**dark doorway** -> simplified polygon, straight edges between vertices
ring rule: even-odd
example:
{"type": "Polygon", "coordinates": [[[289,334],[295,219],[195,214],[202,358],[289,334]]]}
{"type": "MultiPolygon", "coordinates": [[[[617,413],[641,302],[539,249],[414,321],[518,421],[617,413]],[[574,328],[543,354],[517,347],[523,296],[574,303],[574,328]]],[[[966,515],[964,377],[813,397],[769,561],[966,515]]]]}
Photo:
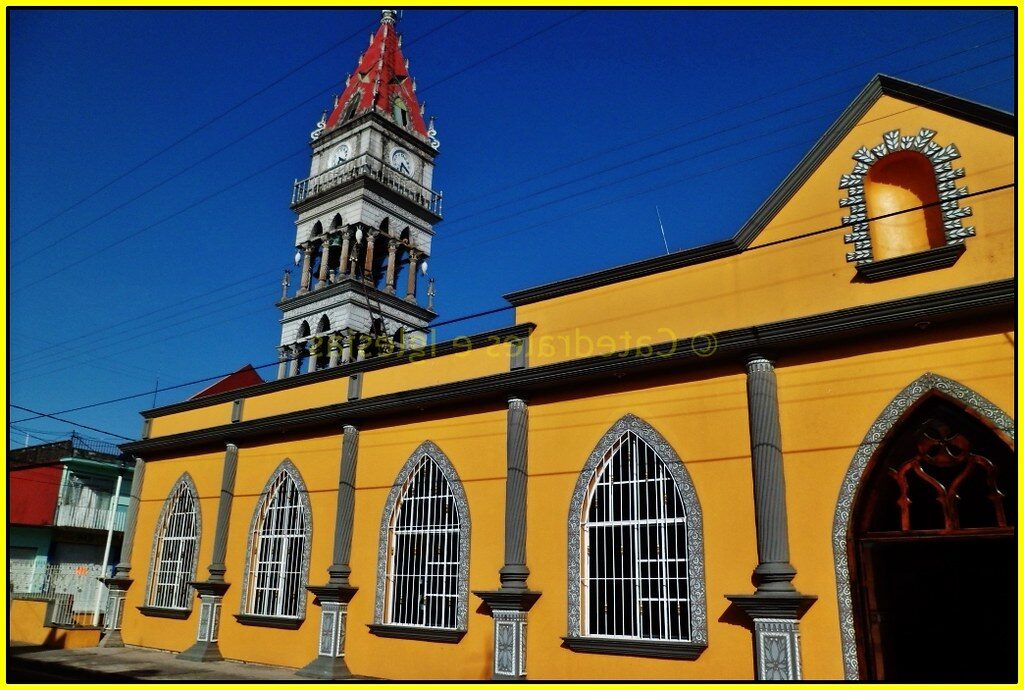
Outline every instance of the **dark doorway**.
{"type": "Polygon", "coordinates": [[[1001,436],[953,401],[936,394],[921,401],[888,436],[873,459],[857,497],[853,521],[855,536],[850,543],[859,652],[865,679],[926,682],[1013,682],[1016,678],[1016,465],[1013,450],[1001,436]]]}

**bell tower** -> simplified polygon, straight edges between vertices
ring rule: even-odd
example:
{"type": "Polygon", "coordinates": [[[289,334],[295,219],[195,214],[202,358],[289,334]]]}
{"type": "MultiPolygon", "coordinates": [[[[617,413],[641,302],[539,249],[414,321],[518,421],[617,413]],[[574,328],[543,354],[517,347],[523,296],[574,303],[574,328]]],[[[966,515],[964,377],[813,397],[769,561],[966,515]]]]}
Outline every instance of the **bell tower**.
{"type": "Polygon", "coordinates": [[[434,162],[439,146],[432,119],[426,124],[395,25],[395,11],[383,9],[381,21],[329,115],[326,110],[309,137],[312,151],[309,176],[294,183],[290,207],[296,214],[296,265],[300,266],[298,285],[292,286],[286,272],[278,305],[282,312],[278,379],[426,343],[428,324],[435,318],[430,297],[421,305],[419,285],[426,271],[434,225],[441,220],[442,193],[432,190],[434,162]]]}

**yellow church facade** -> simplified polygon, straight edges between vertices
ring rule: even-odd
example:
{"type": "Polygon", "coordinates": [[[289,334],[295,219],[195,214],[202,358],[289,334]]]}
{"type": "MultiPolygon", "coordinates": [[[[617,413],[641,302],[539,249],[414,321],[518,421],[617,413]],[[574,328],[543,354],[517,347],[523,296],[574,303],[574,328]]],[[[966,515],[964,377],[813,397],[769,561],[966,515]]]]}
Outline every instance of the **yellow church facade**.
{"type": "Polygon", "coordinates": [[[222,658],[290,667],[311,677],[469,680],[1004,679],[1015,674],[1013,605],[999,602],[1016,542],[1014,116],[881,75],[872,81],[748,222],[727,240],[511,294],[516,319],[508,328],[357,361],[146,411],[143,438],[124,447],[139,458],[106,643],[166,649],[197,660],[222,658]],[[975,564],[953,574],[949,562],[975,564]]]}

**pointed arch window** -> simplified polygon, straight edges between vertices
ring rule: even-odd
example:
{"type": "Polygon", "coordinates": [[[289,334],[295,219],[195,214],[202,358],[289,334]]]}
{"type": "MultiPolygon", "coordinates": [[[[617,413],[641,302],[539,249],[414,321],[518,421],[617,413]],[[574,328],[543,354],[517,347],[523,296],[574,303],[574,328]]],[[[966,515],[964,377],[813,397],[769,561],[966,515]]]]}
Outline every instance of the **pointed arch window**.
{"type": "Polygon", "coordinates": [[[195,579],[200,529],[200,518],[197,491],[190,476],[186,473],[175,484],[162,507],[155,536],[146,596],[146,609],[169,609],[190,612],[192,607],[192,589],[189,583],[195,579]]]}
{"type": "Polygon", "coordinates": [[[452,464],[436,445],[428,441],[417,449],[401,470],[388,498],[381,524],[375,623],[369,627],[373,633],[384,636],[455,642],[465,633],[467,623],[469,516],[464,490],[452,464]]]}
{"type": "Polygon", "coordinates": [[[629,414],[610,428],[589,458],[579,478],[569,511],[569,618],[567,647],[579,651],[696,659],[706,646],[706,611],[703,564],[702,516],[696,494],[686,469],[667,442],[650,425],[629,414]]]}
{"type": "Polygon", "coordinates": [[[306,591],[311,543],[311,513],[307,490],[297,470],[290,461],[285,461],[274,474],[264,489],[250,525],[248,557],[242,595],[243,613],[237,617],[242,623],[259,624],[261,618],[301,622],[305,613],[306,591]]]}

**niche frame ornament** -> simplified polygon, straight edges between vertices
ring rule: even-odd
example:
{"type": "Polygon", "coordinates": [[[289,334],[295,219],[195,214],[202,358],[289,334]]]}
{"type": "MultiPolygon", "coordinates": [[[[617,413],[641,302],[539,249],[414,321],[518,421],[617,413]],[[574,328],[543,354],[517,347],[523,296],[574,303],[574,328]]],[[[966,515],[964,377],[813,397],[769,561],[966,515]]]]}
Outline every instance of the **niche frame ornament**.
{"type": "Polygon", "coordinates": [[[839,205],[850,213],[841,220],[843,225],[851,226],[852,231],[844,235],[844,242],[853,245],[853,250],[846,254],[846,261],[857,265],[858,274],[868,281],[878,280],[953,265],[965,249],[963,240],[976,234],[975,226],[963,226],[963,219],[973,214],[970,206],[960,207],[960,199],[969,194],[967,186],[957,186],[957,180],[965,176],[965,168],[953,168],[952,162],[960,157],[960,151],[954,142],[943,146],[934,141],[936,131],[923,126],[916,135],[903,136],[898,128],[884,133],[881,143],[871,148],[863,146],[851,155],[856,164],[849,173],[841,175],[838,188],[847,192],[847,197],[839,199],[839,205]],[[934,174],[946,245],[914,253],[876,261],[873,255],[865,197],[865,180],[872,166],[887,155],[903,151],[911,151],[923,154],[931,162],[934,174]]]}

